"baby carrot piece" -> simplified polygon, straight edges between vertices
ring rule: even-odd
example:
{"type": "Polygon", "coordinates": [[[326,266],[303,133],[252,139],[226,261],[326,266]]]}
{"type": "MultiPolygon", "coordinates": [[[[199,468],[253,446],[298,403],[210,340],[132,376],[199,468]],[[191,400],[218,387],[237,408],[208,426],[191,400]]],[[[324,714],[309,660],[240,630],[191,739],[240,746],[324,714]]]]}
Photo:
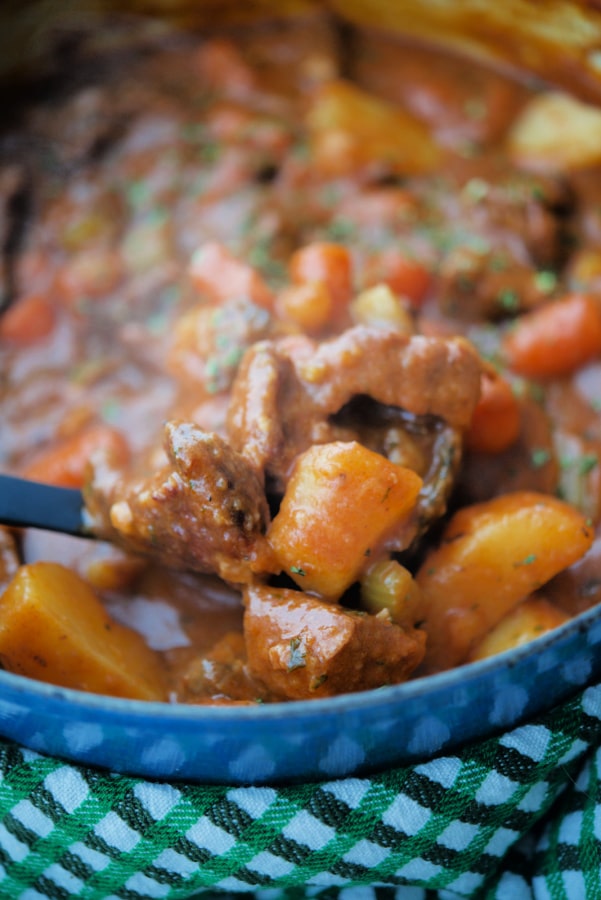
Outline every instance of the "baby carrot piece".
{"type": "Polygon", "coordinates": [[[471,451],[487,453],[500,453],[512,445],[518,437],[520,428],[520,410],[518,401],[508,381],[493,371],[487,371],[482,374],[480,398],[475,408],[466,436],[466,445],[471,451]]]}
{"type": "Polygon", "coordinates": [[[54,327],[56,317],[54,308],[46,295],[38,293],[31,293],[19,297],[0,318],[0,339],[4,339],[23,346],[33,344],[50,334],[54,327]]]}
{"type": "Polygon", "coordinates": [[[551,302],[521,317],[512,330],[507,333],[503,345],[506,362],[512,370],[526,377],[545,379],[569,374],[601,353],[601,306],[595,298],[586,294],[572,294],[559,301],[551,302]]]}
{"type": "Polygon", "coordinates": [[[407,300],[413,308],[420,309],[431,285],[432,278],[430,273],[424,264],[408,255],[395,250],[383,253],[378,260],[378,264],[381,271],[380,280],[387,284],[394,292],[407,300]]]}
{"type": "Polygon", "coordinates": [[[333,306],[331,294],[324,282],[318,281],[291,285],[284,288],[278,295],[276,303],[276,310],[283,319],[296,323],[306,334],[317,334],[329,324],[333,306]]]}
{"type": "Polygon", "coordinates": [[[90,425],[43,450],[26,465],[22,473],[25,478],[59,486],[79,488],[83,486],[85,480],[88,461],[94,450],[101,448],[108,452],[119,461],[125,461],[129,456],[129,446],[121,432],[107,425],[101,423],[90,425]]]}
{"type": "Polygon", "coordinates": [[[267,309],[272,309],[274,300],[273,294],[259,273],[251,266],[237,259],[228,249],[218,242],[208,242],[197,249],[191,259],[189,269],[190,279],[196,288],[207,293],[213,301],[218,302],[239,298],[248,298],[258,305],[267,309]]]}
{"type": "Polygon", "coordinates": [[[289,268],[292,281],[297,284],[318,283],[323,284],[331,297],[332,305],[332,319],[334,323],[346,317],[353,290],[352,255],[344,245],[325,242],[315,242],[299,249],[292,255],[289,268]]]}

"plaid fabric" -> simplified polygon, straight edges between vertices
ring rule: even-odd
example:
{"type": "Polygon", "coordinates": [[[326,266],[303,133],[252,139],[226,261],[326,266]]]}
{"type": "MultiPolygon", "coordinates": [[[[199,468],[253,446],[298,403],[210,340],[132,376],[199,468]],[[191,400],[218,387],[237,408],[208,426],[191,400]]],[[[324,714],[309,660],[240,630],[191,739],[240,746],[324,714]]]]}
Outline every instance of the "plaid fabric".
{"type": "Polygon", "coordinates": [[[295,900],[302,897],[347,900],[441,900],[458,897],[498,900],[574,900],[601,898],[601,685],[590,687],[572,701],[530,723],[452,754],[370,777],[283,787],[239,787],[157,783],[71,765],[7,743],[0,743],[0,897],[15,900],[190,898],[255,893],[260,900],[295,900]]]}

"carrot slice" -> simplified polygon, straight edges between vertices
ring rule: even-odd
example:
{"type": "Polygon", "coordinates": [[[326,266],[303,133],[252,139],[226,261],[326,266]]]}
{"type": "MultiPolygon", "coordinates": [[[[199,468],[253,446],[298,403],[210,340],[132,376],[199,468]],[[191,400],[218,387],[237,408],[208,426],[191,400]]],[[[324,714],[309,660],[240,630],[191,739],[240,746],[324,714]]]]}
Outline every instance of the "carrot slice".
{"type": "Polygon", "coordinates": [[[56,312],[50,300],[46,295],[39,293],[31,293],[20,296],[10,308],[0,317],[0,338],[16,343],[23,346],[34,344],[49,335],[53,330],[56,319],[56,312]]]}
{"type": "Polygon", "coordinates": [[[371,280],[383,281],[396,293],[407,299],[412,307],[419,309],[422,305],[430,288],[432,281],[432,276],[424,264],[399,251],[390,250],[383,253],[375,259],[376,278],[371,280]]]}
{"type": "Polygon", "coordinates": [[[294,284],[322,283],[331,297],[332,305],[331,319],[334,324],[348,316],[348,308],[353,294],[353,278],[351,252],[342,244],[323,242],[315,242],[299,249],[292,255],[289,266],[290,275],[294,284]]]}
{"type": "Polygon", "coordinates": [[[88,462],[91,455],[97,448],[102,448],[119,461],[126,461],[129,456],[129,446],[126,439],[120,431],[102,423],[90,425],[70,436],[53,444],[38,454],[25,466],[22,475],[36,481],[67,487],[82,487],[85,480],[88,462]]]}
{"type": "Polygon", "coordinates": [[[329,323],[331,316],[333,303],[331,295],[326,285],[320,281],[286,286],[279,294],[276,303],[276,310],[282,319],[296,323],[306,334],[319,334],[329,323]]]}
{"type": "Polygon", "coordinates": [[[488,371],[482,375],[480,398],[475,408],[469,428],[466,435],[466,445],[471,451],[487,453],[499,453],[510,447],[518,438],[520,427],[520,410],[518,401],[508,381],[494,372],[488,371]]]}
{"type": "Polygon", "coordinates": [[[571,294],[561,300],[551,302],[523,316],[506,335],[503,344],[503,350],[507,363],[512,370],[527,377],[543,379],[568,375],[601,353],[601,306],[593,296],[585,294],[571,294]]]}
{"type": "Polygon", "coordinates": [[[204,291],[215,303],[246,296],[259,306],[271,310],[274,302],[274,295],[260,274],[251,266],[237,259],[228,249],[218,242],[208,242],[200,247],[193,255],[189,267],[189,275],[193,284],[198,290],[204,291]]]}

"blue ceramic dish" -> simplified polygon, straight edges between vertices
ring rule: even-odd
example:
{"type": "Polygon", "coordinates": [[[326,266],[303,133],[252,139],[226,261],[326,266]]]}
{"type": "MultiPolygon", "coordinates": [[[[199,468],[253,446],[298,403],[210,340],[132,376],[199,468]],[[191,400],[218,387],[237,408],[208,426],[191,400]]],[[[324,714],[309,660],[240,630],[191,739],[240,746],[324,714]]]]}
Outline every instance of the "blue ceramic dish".
{"type": "Polygon", "coordinates": [[[108,698],[56,687],[0,671],[0,734],[32,749],[75,762],[108,768],[114,771],[158,779],[209,783],[254,784],[305,781],[364,774],[452,751],[456,746],[504,730],[553,707],[586,684],[601,677],[601,607],[594,608],[526,646],[477,663],[401,685],[323,700],[228,708],[164,704],[108,698]]]}

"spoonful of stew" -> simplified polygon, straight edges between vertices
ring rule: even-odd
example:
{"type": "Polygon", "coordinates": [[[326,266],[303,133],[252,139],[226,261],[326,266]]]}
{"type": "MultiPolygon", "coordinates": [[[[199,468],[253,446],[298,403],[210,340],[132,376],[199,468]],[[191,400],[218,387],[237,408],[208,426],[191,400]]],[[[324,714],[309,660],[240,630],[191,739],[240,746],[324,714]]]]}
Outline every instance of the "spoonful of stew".
{"type": "MultiPolygon", "coordinates": [[[[0,482],[0,523],[18,527],[30,526],[103,539],[176,568],[215,574],[229,583],[251,584],[258,574],[275,571],[267,536],[273,509],[290,501],[290,480],[300,460],[312,447],[341,444],[362,447],[395,474],[409,470],[422,484],[408,522],[399,514],[399,534],[385,534],[390,550],[402,550],[444,512],[461,454],[462,434],[469,422],[480,391],[481,361],[466,340],[414,337],[357,326],[317,346],[298,360],[276,342],[262,341],[248,349],[235,380],[225,438],[192,422],[173,420],[164,425],[161,462],[125,468],[106,447],[90,453],[88,477],[82,491],[44,485],[5,475],[0,482]]],[[[319,507],[318,472],[315,463],[308,465],[300,503],[319,507]]],[[[345,462],[344,480],[350,484],[351,470],[345,462]]]]}

